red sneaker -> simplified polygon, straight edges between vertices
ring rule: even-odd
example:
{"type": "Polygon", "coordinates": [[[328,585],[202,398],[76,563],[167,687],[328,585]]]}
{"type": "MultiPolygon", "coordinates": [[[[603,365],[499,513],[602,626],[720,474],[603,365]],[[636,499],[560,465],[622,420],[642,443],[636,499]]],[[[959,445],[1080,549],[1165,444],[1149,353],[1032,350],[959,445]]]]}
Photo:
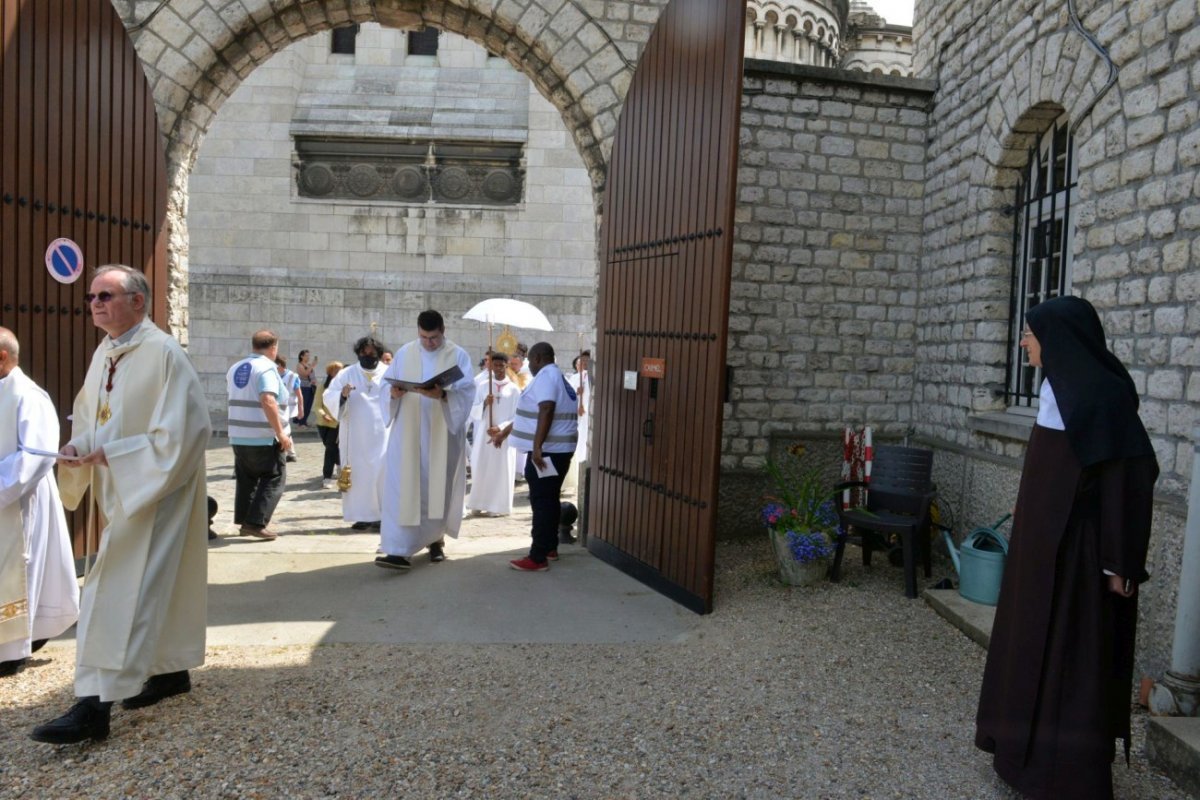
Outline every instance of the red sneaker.
{"type": "Polygon", "coordinates": [[[534,561],[528,557],[510,561],[510,567],[515,570],[521,571],[532,572],[548,571],[549,568],[548,563],[539,563],[534,561]]]}
{"type": "Polygon", "coordinates": [[[550,561],[556,561],[560,558],[556,549],[547,553],[547,559],[550,561]]]}

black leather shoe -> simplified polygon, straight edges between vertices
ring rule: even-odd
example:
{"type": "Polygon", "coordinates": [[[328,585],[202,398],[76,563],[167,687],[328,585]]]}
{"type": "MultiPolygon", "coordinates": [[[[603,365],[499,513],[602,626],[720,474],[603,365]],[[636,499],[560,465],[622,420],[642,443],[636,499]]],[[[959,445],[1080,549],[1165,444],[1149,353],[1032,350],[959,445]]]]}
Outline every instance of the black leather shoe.
{"type": "Polygon", "coordinates": [[[132,697],[123,700],[121,704],[124,709],[131,710],[149,706],[169,697],[188,692],[191,688],[189,672],[185,670],[178,672],[168,673],[152,676],[144,683],[140,693],[132,697]]]}
{"type": "Polygon", "coordinates": [[[13,659],[15,660],[0,661],[0,677],[7,677],[15,675],[24,668],[28,660],[27,658],[13,659]]]}
{"type": "Polygon", "coordinates": [[[429,560],[433,563],[438,563],[443,561],[447,558],[444,553],[444,545],[440,542],[429,545],[429,560]]]}
{"type": "Polygon", "coordinates": [[[52,744],[73,744],[90,739],[96,741],[105,739],[109,735],[110,725],[111,702],[101,703],[97,697],[93,696],[80,699],[66,714],[45,724],[35,727],[30,736],[35,741],[52,744]]]}
{"type": "Polygon", "coordinates": [[[377,556],[374,563],[379,567],[405,571],[411,569],[411,562],[406,558],[398,556],[388,555],[377,556]]]}
{"type": "Polygon", "coordinates": [[[365,531],[370,529],[371,523],[362,521],[357,521],[359,522],[355,522],[351,525],[351,529],[357,531],[365,531]]]}

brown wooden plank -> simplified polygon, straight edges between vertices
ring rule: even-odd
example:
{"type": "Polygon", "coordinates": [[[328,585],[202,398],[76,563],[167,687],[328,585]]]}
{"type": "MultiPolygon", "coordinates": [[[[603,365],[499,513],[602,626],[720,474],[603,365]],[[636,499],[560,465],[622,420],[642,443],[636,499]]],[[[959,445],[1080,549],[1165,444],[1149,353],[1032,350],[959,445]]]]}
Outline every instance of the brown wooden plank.
{"type": "MultiPolygon", "coordinates": [[[[15,262],[19,302],[16,332],[19,342],[33,342],[33,307],[35,303],[35,292],[29,268],[33,255],[32,240],[32,206],[35,189],[32,158],[21,158],[18,162],[18,190],[17,258],[15,262]]],[[[18,61],[21,77],[18,88],[18,107],[23,111],[32,107],[36,65],[35,34],[36,4],[27,4],[21,13],[18,35],[18,61]]],[[[19,153],[30,153],[37,130],[34,116],[26,112],[19,115],[17,145],[19,153]]]]}
{"type": "MultiPolygon", "coordinates": [[[[668,405],[666,413],[674,424],[664,426],[664,445],[667,449],[664,467],[665,482],[670,492],[685,492],[683,476],[689,456],[688,422],[693,413],[686,400],[693,390],[690,368],[685,357],[686,345],[682,336],[686,331],[691,301],[688,282],[686,278],[685,242],[674,244],[667,294],[670,306],[669,327],[678,337],[671,340],[667,355],[667,377],[663,382],[668,405]]],[[[677,145],[683,140],[692,120],[695,95],[684,71],[687,67],[684,47],[679,47],[678,34],[675,39],[670,98],[666,111],[670,139],[677,144],[672,148],[670,191],[668,196],[679,199],[671,204],[672,214],[670,233],[674,236],[686,234],[690,228],[690,207],[695,198],[685,174],[688,164],[686,151],[677,145]]],[[[687,566],[687,544],[696,525],[688,505],[677,499],[671,501],[664,524],[664,573],[677,581],[687,566]]]]}
{"type": "MultiPolygon", "coordinates": [[[[18,0],[4,0],[0,7],[0,193],[8,198],[0,201],[0,265],[16,265],[17,189],[16,161],[17,157],[18,70],[16,44],[18,0]]],[[[15,268],[0,269],[0,325],[15,330],[19,298],[15,268]]]]}
{"type": "MultiPolygon", "coordinates": [[[[650,55],[647,66],[651,80],[644,84],[643,102],[640,107],[642,132],[636,143],[636,158],[644,167],[638,171],[640,185],[636,195],[644,200],[635,216],[641,223],[638,233],[638,241],[651,242],[657,238],[657,215],[660,209],[658,191],[662,183],[657,149],[662,145],[659,127],[659,115],[654,112],[661,100],[664,49],[660,48],[650,55]]],[[[654,404],[649,397],[646,379],[639,378],[638,390],[634,395],[636,410],[630,440],[633,456],[630,468],[637,481],[633,487],[637,502],[630,530],[635,538],[631,552],[651,567],[661,570],[653,535],[650,531],[650,513],[654,505],[654,495],[642,483],[652,471],[653,445],[647,442],[642,435],[642,426],[649,416],[654,404]]],[[[650,249],[645,257],[632,262],[637,303],[627,321],[628,326],[637,333],[631,340],[631,368],[637,370],[651,342],[644,332],[655,327],[653,295],[656,288],[652,279],[655,264],[654,251],[650,249]]]]}
{"type": "MultiPolygon", "coordinates": [[[[47,5],[50,9],[51,28],[49,38],[47,105],[50,117],[48,127],[52,134],[47,141],[47,154],[46,225],[41,247],[44,253],[51,241],[64,235],[58,206],[62,199],[65,168],[63,150],[65,136],[68,130],[64,106],[63,61],[62,43],[64,27],[67,23],[62,7],[64,0],[51,0],[47,5]]],[[[50,279],[47,301],[47,335],[60,336],[63,326],[59,308],[64,307],[69,287],[50,279]]],[[[54,380],[45,387],[53,398],[69,392],[72,382],[71,365],[60,350],[56,350],[49,371],[54,380]]]]}

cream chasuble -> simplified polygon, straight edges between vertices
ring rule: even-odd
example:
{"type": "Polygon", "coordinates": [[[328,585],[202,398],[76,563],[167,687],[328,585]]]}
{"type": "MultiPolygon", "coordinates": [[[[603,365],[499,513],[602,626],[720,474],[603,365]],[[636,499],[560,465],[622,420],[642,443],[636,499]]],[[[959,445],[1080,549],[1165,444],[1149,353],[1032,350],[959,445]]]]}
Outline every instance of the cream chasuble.
{"type": "Polygon", "coordinates": [[[387,444],[385,490],[381,531],[384,552],[391,555],[409,556],[448,534],[456,538],[461,524],[463,495],[465,487],[465,427],[476,395],[470,361],[465,351],[447,340],[436,352],[425,351],[418,340],[408,343],[398,351],[384,378],[424,381],[457,364],[464,377],[447,388],[446,400],[432,400],[411,391],[395,402],[386,394],[389,420],[394,416],[387,444]]]}
{"type": "Polygon", "coordinates": [[[53,452],[59,449],[59,422],[50,397],[17,367],[0,381],[0,662],[29,657],[32,640],[56,637],[73,625],[78,615],[79,594],[67,525],[53,472],[54,459],[20,451],[18,444],[53,452]]]}
{"type": "Polygon", "coordinates": [[[190,360],[175,340],[144,319],[127,343],[117,345],[107,336],[97,348],[83,386],[75,401],[71,444],[83,455],[103,446],[109,466],[60,469],[60,488],[65,506],[75,509],[90,486],[105,522],[99,550],[83,589],[77,640],[76,695],[99,695],[103,702],[135,695],[149,675],[185,670],[203,664],[206,626],[207,524],[205,449],[211,434],[203,389],[190,360]]]}

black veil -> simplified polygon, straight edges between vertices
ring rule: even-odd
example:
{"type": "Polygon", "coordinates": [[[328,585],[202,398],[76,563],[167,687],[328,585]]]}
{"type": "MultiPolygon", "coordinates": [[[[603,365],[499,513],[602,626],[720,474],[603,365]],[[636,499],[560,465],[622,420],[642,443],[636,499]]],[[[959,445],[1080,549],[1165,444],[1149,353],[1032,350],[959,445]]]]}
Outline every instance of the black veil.
{"type": "Polygon", "coordinates": [[[1113,353],[1108,350],[1102,325],[1093,306],[1081,297],[1063,296],[1039,303],[1027,312],[1026,321],[1041,346],[1043,370],[1052,387],[1073,450],[1084,467],[1112,459],[1154,455],[1153,447],[1138,414],[1139,398],[1129,373],[1113,353]]]}

